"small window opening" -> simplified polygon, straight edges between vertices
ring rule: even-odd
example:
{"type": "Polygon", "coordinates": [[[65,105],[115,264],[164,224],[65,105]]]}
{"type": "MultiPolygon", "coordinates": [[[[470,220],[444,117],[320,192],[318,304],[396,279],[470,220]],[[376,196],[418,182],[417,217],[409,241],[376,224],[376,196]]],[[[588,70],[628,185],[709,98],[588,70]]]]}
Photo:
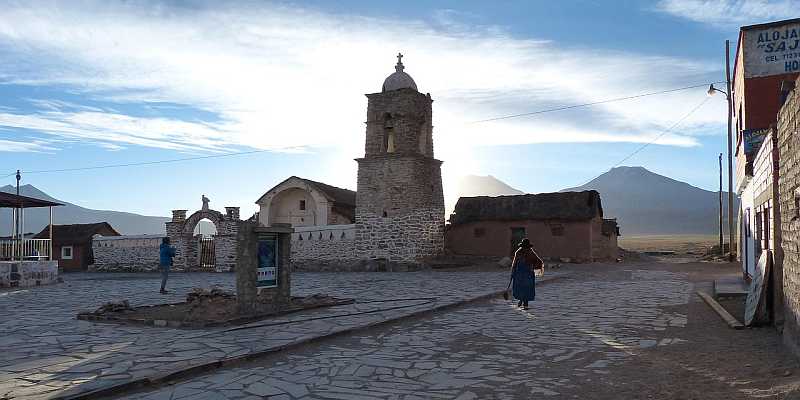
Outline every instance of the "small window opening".
{"type": "Polygon", "coordinates": [[[386,211],[384,210],[382,214],[383,217],[388,217],[388,215],[386,211]]]}
{"type": "Polygon", "coordinates": [[[300,200],[299,203],[299,209],[302,211],[306,210],[306,201],[304,200],[300,200]]]}
{"type": "Polygon", "coordinates": [[[485,236],[486,231],[485,228],[475,228],[473,231],[474,237],[479,238],[485,236]]]}
{"type": "Polygon", "coordinates": [[[557,225],[555,226],[551,226],[551,232],[552,236],[563,236],[564,234],[564,230],[565,230],[563,225],[557,225]]]}

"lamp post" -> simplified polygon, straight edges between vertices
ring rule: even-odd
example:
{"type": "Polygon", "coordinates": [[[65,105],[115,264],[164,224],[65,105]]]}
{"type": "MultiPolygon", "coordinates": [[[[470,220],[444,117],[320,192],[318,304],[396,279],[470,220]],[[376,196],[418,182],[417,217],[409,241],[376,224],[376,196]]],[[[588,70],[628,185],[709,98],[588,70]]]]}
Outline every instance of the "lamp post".
{"type": "Polygon", "coordinates": [[[733,214],[733,189],[732,160],[732,110],[733,112],[731,93],[730,71],[729,48],[730,45],[728,40],[726,40],[726,50],[725,54],[726,60],[726,91],[715,88],[713,84],[710,85],[707,94],[712,97],[716,92],[723,93],[726,97],[728,108],[727,143],[728,151],[728,211],[729,245],[729,261],[733,262],[733,245],[734,237],[733,214]]]}

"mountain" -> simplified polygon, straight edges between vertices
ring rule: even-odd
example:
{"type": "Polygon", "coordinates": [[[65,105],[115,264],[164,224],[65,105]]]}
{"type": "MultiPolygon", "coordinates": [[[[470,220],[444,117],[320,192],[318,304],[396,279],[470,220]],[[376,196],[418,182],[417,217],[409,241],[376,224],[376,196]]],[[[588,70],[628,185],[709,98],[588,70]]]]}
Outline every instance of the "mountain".
{"type": "Polygon", "coordinates": [[[486,176],[468,175],[458,178],[452,186],[450,182],[446,182],[446,189],[448,189],[445,197],[446,207],[446,215],[449,216],[453,211],[458,198],[462,197],[485,196],[516,195],[525,193],[512,187],[490,175],[486,176]]]}
{"type": "MultiPolygon", "coordinates": [[[[582,186],[561,190],[566,191],[597,190],[600,194],[605,218],[617,218],[623,235],[688,234],[718,234],[719,194],[692,186],[684,182],[678,181],[652,172],[642,167],[616,167],[582,186]]],[[[727,192],[723,192],[724,226],[727,233],[727,192]]],[[[738,210],[738,199],[734,200],[734,210],[738,210]]]]}
{"type": "Polygon", "coordinates": [[[456,183],[456,190],[459,197],[488,196],[513,195],[523,194],[525,193],[512,187],[490,175],[486,176],[467,175],[459,179],[456,183]]]}
{"type": "MultiPolygon", "coordinates": [[[[31,185],[22,185],[20,189],[20,194],[25,196],[54,201],[65,205],[53,208],[54,224],[88,223],[95,222],[108,222],[116,230],[122,234],[165,234],[165,222],[171,219],[164,217],[145,216],[132,213],[112,211],[87,209],[52,197],[31,185]]],[[[44,209],[25,209],[25,232],[37,233],[47,226],[49,218],[48,211],[45,207],[44,209]]],[[[0,209],[0,236],[9,235],[12,227],[11,209],[0,209]]],[[[0,187],[0,191],[11,193],[16,193],[15,187],[10,185],[0,187]]]]}

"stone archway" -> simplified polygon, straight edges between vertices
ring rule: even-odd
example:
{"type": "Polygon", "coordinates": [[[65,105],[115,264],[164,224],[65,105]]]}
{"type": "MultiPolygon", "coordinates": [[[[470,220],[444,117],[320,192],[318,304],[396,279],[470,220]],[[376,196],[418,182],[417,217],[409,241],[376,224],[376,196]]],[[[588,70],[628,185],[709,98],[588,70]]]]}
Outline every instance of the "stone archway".
{"type": "Polygon", "coordinates": [[[198,240],[194,234],[195,227],[201,220],[206,219],[213,223],[217,231],[213,241],[214,255],[213,271],[222,272],[233,271],[236,264],[236,237],[240,223],[238,207],[226,207],[226,213],[224,214],[218,211],[205,208],[194,213],[187,218],[186,214],[187,210],[172,210],[173,216],[172,221],[166,223],[167,234],[176,250],[176,255],[174,261],[174,269],[186,271],[211,270],[200,265],[200,259],[198,249],[198,240]]]}

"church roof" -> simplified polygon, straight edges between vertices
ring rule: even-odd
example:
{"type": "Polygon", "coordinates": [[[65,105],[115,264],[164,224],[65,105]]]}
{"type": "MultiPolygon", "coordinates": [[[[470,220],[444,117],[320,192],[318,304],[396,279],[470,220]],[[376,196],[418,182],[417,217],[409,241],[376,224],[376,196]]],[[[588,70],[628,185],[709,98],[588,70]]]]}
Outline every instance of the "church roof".
{"type": "Polygon", "coordinates": [[[333,210],[338,213],[352,220],[355,218],[356,192],[351,190],[337,187],[320,182],[295,176],[291,176],[273,187],[269,190],[256,201],[257,204],[262,204],[262,202],[267,195],[274,191],[285,183],[291,180],[298,180],[317,191],[326,197],[332,202],[333,210]]]}
{"type": "Polygon", "coordinates": [[[597,216],[602,217],[603,213],[599,193],[593,190],[588,191],[547,193],[491,197],[487,196],[471,197],[461,197],[458,201],[449,222],[453,225],[480,221],[511,221],[534,220],[548,220],[579,221],[592,219],[597,216]]]}
{"type": "Polygon", "coordinates": [[[295,176],[291,176],[270,189],[255,202],[259,205],[266,196],[285,183],[294,179],[302,182],[318,191],[334,203],[334,206],[339,206],[355,208],[356,200],[356,192],[351,190],[337,187],[308,179],[295,176]]]}
{"type": "Polygon", "coordinates": [[[417,89],[416,83],[410,75],[404,72],[404,66],[402,63],[402,54],[398,54],[398,61],[395,67],[396,71],[386,78],[383,84],[382,91],[384,92],[406,88],[410,88],[416,91],[417,89]]]}
{"type": "MultiPolygon", "coordinates": [[[[53,238],[55,242],[60,244],[79,243],[86,243],[90,242],[92,238],[96,233],[105,236],[117,236],[121,235],[107,222],[100,222],[98,223],[76,224],[53,225],[53,238]]],[[[33,237],[37,239],[44,239],[49,238],[49,225],[33,237]]]]}

